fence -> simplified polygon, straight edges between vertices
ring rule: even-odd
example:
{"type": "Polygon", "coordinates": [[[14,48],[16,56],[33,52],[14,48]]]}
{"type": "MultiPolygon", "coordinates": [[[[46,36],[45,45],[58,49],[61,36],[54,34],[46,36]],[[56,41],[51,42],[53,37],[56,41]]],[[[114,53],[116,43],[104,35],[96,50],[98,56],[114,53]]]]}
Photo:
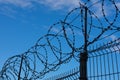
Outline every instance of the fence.
{"type": "Polygon", "coordinates": [[[9,58],[4,64],[1,71],[0,72],[0,79],[5,80],[38,80],[43,79],[44,76],[49,73],[49,72],[58,70],[59,68],[62,64],[70,62],[71,59],[75,59],[80,65],[79,68],[71,70],[70,72],[64,73],[54,77],[50,78],[50,79],[54,80],[55,79],[59,80],[64,79],[72,80],[76,79],[85,80],[119,80],[120,78],[120,62],[119,64],[120,58],[119,60],[120,54],[120,41],[119,37],[120,33],[120,29],[119,25],[120,15],[119,5],[116,3],[120,3],[119,1],[111,0],[99,0],[95,1],[91,0],[84,0],[87,2],[79,2],[80,6],[79,7],[72,10],[66,15],[64,19],[56,23],[51,26],[50,27],[47,33],[47,34],[42,37],[39,38],[35,45],[34,45],[25,52],[22,54],[16,55],[12,57],[9,58]],[[98,9],[98,6],[100,6],[100,15],[96,13],[98,9]],[[118,38],[110,42],[109,41],[115,37],[118,38]],[[111,10],[112,16],[108,16],[111,10]],[[106,5],[110,5],[106,10],[106,5]],[[110,6],[110,11],[107,11],[110,6]]]}
{"type": "MultiPolygon", "coordinates": [[[[89,51],[88,63],[86,64],[88,64],[87,71],[88,69],[87,77],[88,79],[86,80],[120,80],[120,61],[119,63],[120,59],[120,39],[116,39],[118,40],[115,40],[101,46],[92,48],[92,50],[95,50],[93,51],[89,51]]],[[[44,79],[47,80],[80,80],[78,79],[82,80],[80,78],[80,68],[78,67],[76,68],[74,68],[74,69],[64,73],[60,74],[56,76],[54,76],[50,78],[44,79]]]]}

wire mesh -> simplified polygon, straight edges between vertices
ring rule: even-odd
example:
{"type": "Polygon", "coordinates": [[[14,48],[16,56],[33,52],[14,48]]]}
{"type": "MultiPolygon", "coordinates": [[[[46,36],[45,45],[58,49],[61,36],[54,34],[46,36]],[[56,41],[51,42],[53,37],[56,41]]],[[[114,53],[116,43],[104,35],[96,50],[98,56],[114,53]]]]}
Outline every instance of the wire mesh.
{"type": "MultiPolygon", "coordinates": [[[[87,69],[88,71],[87,75],[88,79],[89,80],[119,80],[120,78],[120,67],[119,69],[120,65],[119,59],[120,55],[120,45],[119,47],[120,42],[119,44],[120,39],[119,39],[112,41],[101,46],[96,47],[91,50],[96,50],[92,52],[90,50],[89,52],[88,65],[87,69]],[[96,49],[99,49],[97,52],[96,49]],[[106,44],[107,46],[107,47],[105,46],[106,44]]],[[[80,77],[80,73],[79,75],[80,71],[78,66],[77,68],[75,68],[69,71],[55,76],[50,78],[44,79],[47,80],[81,80],[80,77]]]]}
{"type": "MultiPolygon", "coordinates": [[[[88,80],[119,80],[120,75],[120,71],[119,67],[120,67],[119,59],[120,55],[119,53],[120,49],[119,44],[120,40],[119,37],[120,33],[119,34],[120,29],[119,24],[120,15],[120,11],[118,3],[120,3],[120,1],[114,0],[107,0],[109,1],[103,0],[95,0],[97,1],[89,0],[82,0],[84,1],[80,1],[79,5],[81,5],[79,7],[72,10],[66,15],[64,19],[56,23],[51,26],[50,27],[47,33],[47,34],[40,38],[38,40],[35,45],[28,49],[28,51],[27,51],[22,54],[11,57],[5,62],[0,73],[0,79],[5,80],[32,80],[43,79],[44,75],[50,72],[58,70],[61,65],[65,63],[67,63],[71,61],[71,59],[75,59],[77,63],[81,63],[80,58],[81,60],[85,56],[81,57],[80,55],[85,52],[85,45],[86,43],[87,56],[88,60],[87,65],[87,76],[88,80]],[[119,38],[118,39],[112,40],[114,41],[109,42],[112,36],[119,38]],[[107,6],[111,8],[112,9],[107,8],[105,7],[107,6]],[[87,27],[86,31],[85,28],[85,24],[87,27]],[[99,14],[96,12],[99,11],[99,14]],[[87,16],[84,15],[86,14],[87,16]],[[86,36],[86,41],[85,39],[86,36]]],[[[64,79],[75,80],[79,78],[80,80],[80,71],[79,69],[75,70],[72,71],[64,74],[67,76],[62,76],[62,73],[57,79],[59,80],[64,79]]]]}

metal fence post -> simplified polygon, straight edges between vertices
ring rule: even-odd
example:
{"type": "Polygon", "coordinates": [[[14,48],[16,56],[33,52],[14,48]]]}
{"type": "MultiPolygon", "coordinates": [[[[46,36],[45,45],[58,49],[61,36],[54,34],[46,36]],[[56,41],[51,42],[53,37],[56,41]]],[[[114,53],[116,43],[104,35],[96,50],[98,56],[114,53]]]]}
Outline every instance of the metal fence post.
{"type": "Polygon", "coordinates": [[[87,37],[88,37],[87,34],[87,7],[83,7],[85,8],[84,23],[84,52],[82,53],[80,53],[80,80],[88,80],[87,77],[87,62],[88,58],[87,45],[88,40],[87,37]]]}

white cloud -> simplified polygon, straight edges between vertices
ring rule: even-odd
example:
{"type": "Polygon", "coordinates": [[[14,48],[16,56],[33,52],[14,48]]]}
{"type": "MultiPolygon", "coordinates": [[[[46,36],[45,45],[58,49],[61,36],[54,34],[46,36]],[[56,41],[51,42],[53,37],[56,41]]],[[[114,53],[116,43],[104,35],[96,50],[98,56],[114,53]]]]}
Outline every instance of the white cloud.
{"type": "MultiPolygon", "coordinates": [[[[16,7],[18,7],[24,9],[30,9],[34,7],[35,8],[37,3],[39,5],[47,6],[48,9],[55,10],[67,10],[67,11],[79,6],[79,2],[81,2],[83,5],[84,1],[85,0],[0,0],[0,4],[1,6],[0,10],[2,7],[4,5],[5,5],[11,7],[10,5],[12,5],[16,7]],[[3,4],[2,6],[1,4],[3,4]]],[[[101,2],[97,2],[100,0],[90,0],[90,5],[89,2],[87,6],[89,6],[93,4],[95,4],[90,8],[92,12],[93,10],[94,12],[98,17],[103,17],[101,5],[102,5],[101,2]]],[[[113,8],[112,7],[110,4],[109,6],[107,5],[104,6],[105,10],[105,14],[108,15],[110,15],[113,10],[110,10],[112,9],[110,8],[114,9],[114,13],[115,11],[115,9],[113,8]]],[[[116,4],[119,10],[120,6],[120,2],[117,2],[116,4]]]]}
{"type": "MultiPolygon", "coordinates": [[[[102,5],[102,1],[96,0],[91,0],[91,4],[89,9],[96,15],[93,17],[97,16],[98,18],[102,18],[103,16],[103,12],[102,8],[104,8],[104,12],[105,16],[109,16],[111,14],[111,10],[114,9],[116,9],[111,5],[110,4],[108,5],[104,4],[104,6],[102,5]]],[[[106,1],[105,3],[107,3],[106,1]]]]}
{"type": "Polygon", "coordinates": [[[36,4],[39,5],[43,6],[43,5],[47,7],[49,8],[47,9],[56,10],[60,10],[58,9],[66,10],[73,9],[71,8],[75,7],[79,5],[79,0],[0,0],[0,7],[1,5],[0,10],[0,14],[7,15],[8,16],[12,16],[15,14],[12,12],[16,11],[14,12],[18,11],[16,9],[18,8],[31,10],[31,8],[36,8],[36,4]]]}
{"type": "MultiPolygon", "coordinates": [[[[120,45],[114,45],[111,49],[113,51],[119,51],[120,49],[120,45]]],[[[117,43],[115,44],[120,43],[120,39],[117,39],[117,36],[116,38],[115,40],[113,36],[113,38],[115,41],[116,39],[115,43],[117,43]]]]}
{"type": "Polygon", "coordinates": [[[60,30],[54,27],[52,28],[52,32],[58,33],[59,31],[60,30]]]}
{"type": "Polygon", "coordinates": [[[10,14],[15,14],[17,12],[11,8],[7,6],[3,6],[1,7],[0,8],[0,14],[7,16],[11,18],[16,18],[12,15],[10,14]]]}
{"type": "Polygon", "coordinates": [[[67,8],[70,9],[74,7],[79,6],[79,1],[81,0],[39,0],[39,3],[49,7],[54,10],[63,9],[67,8]]]}
{"type": "MultiPolygon", "coordinates": [[[[120,1],[119,2],[114,0],[115,1],[115,5],[112,3],[112,1],[110,0],[110,1],[108,1],[106,0],[106,1],[104,1],[104,3],[102,4],[102,1],[99,0],[90,0],[91,2],[90,5],[92,5],[92,6],[90,7],[91,11],[93,11],[95,15],[99,18],[103,17],[103,14],[107,17],[112,15],[114,17],[116,15],[116,6],[117,6],[118,9],[120,9],[120,1]],[[103,7],[103,10],[102,10],[103,7]],[[103,13],[104,10],[104,13],[103,13]],[[117,5],[115,6],[115,5],[117,5]],[[93,5],[92,4],[93,4],[93,5]]],[[[112,19],[111,20],[112,20],[112,19]]]]}
{"type": "Polygon", "coordinates": [[[72,8],[79,5],[79,0],[0,0],[0,4],[9,4],[23,8],[27,8],[35,6],[35,4],[33,3],[42,4],[49,7],[54,10],[60,9],[64,9],[65,7],[70,8],[72,8]]]}
{"type": "Polygon", "coordinates": [[[117,6],[120,12],[120,2],[119,2],[115,4],[117,5],[117,6]]]}
{"type": "Polygon", "coordinates": [[[108,38],[112,39],[113,42],[115,39],[116,41],[117,37],[118,36],[112,35],[108,38]]]}
{"type": "Polygon", "coordinates": [[[0,0],[0,5],[1,7],[0,7],[0,14],[7,16],[11,18],[15,19],[16,17],[15,17],[15,14],[19,13],[17,12],[17,8],[21,8],[21,9],[29,9],[33,7],[33,3],[32,3],[32,0],[0,0]],[[17,7],[17,8],[16,7],[17,7]]]}
{"type": "Polygon", "coordinates": [[[92,7],[95,15],[98,17],[102,17],[103,15],[102,16],[102,11],[101,4],[99,3],[97,4],[92,7]]]}
{"type": "Polygon", "coordinates": [[[0,4],[9,4],[19,7],[23,8],[27,7],[31,7],[32,5],[32,4],[31,0],[0,0],[0,4]]]}

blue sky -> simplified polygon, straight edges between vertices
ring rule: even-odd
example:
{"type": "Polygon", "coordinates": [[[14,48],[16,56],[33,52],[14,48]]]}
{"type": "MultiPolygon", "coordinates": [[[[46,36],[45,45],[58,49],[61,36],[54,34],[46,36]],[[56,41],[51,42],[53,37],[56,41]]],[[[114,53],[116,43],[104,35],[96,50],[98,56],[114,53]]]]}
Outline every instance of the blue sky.
{"type": "MultiPolygon", "coordinates": [[[[66,14],[73,8],[77,6],[79,6],[79,0],[41,0],[0,0],[0,62],[1,60],[0,70],[5,60],[14,55],[23,53],[28,50],[31,46],[33,46],[40,37],[47,33],[47,31],[52,24],[60,20],[63,20],[66,14]]],[[[100,5],[99,3],[94,6],[93,5],[93,10],[100,19],[101,17],[101,12],[100,5]]],[[[105,6],[105,8],[108,18],[109,18],[110,12],[109,12],[106,10],[113,11],[110,8],[105,6]]],[[[119,34],[110,36],[111,39],[116,39],[116,38],[118,35],[119,34]]],[[[120,7],[120,3],[118,0],[117,6],[120,7]]],[[[93,2],[91,4],[96,2],[94,0],[90,0],[93,2]]],[[[70,68],[69,66],[68,70],[70,68]]],[[[99,0],[95,0],[97,1],[99,0]]],[[[111,14],[113,14],[112,12],[111,14]]],[[[83,1],[84,3],[84,0],[83,1]]]]}
{"type": "Polygon", "coordinates": [[[47,33],[47,31],[52,24],[62,19],[66,15],[69,10],[78,5],[78,0],[71,0],[71,2],[68,1],[70,0],[63,1],[65,0],[60,0],[59,2],[56,0],[43,0],[45,1],[39,0],[0,0],[0,59],[1,63],[0,68],[1,69],[5,61],[10,57],[14,55],[20,54],[25,52],[26,51],[32,46],[34,45],[39,38],[47,33]],[[72,7],[70,6],[73,5],[72,7]]]}

